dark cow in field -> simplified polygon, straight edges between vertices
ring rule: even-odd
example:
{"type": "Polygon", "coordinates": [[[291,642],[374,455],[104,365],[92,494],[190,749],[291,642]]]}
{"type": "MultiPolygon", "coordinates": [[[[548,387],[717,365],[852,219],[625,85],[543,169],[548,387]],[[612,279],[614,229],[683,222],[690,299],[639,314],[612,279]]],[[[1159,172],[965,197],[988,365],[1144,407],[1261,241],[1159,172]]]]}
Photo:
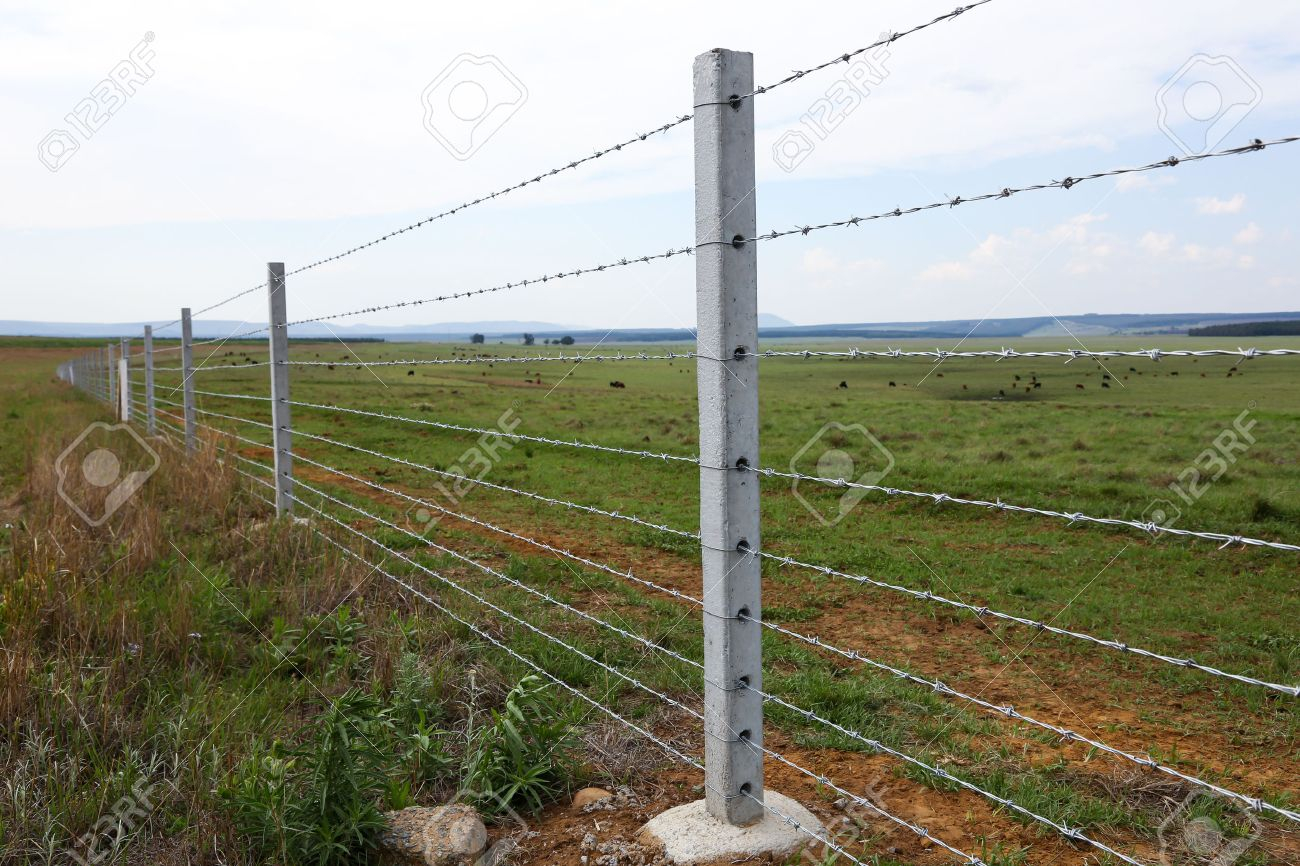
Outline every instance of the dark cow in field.
{"type": "Polygon", "coordinates": [[[612,388],[623,389],[626,387],[624,382],[617,380],[609,382],[609,386],[612,388]]]}
{"type": "Polygon", "coordinates": [[[847,389],[848,387],[847,382],[843,380],[839,383],[839,388],[842,389],[847,389]]]}

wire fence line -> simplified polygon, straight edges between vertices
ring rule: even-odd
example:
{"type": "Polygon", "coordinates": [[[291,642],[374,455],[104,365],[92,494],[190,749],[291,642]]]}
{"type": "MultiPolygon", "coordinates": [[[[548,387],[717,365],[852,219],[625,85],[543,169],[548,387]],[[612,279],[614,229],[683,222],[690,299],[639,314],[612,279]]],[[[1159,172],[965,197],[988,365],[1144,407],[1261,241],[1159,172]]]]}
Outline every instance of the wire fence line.
{"type": "Polygon", "coordinates": [[[696,59],[696,110],[632,139],[287,272],[300,274],[694,121],[698,140],[726,141],[737,130],[743,146],[697,147],[696,242],[669,250],[507,283],[291,319],[285,311],[285,270],[281,263],[268,266],[268,280],[198,310],[202,314],[265,288],[272,306],[266,323],[255,329],[201,342],[191,339],[191,318],[187,307],[179,321],[184,323],[182,345],[151,350],[152,330],[146,330],[144,355],[132,355],[124,341],[119,368],[112,349],[59,368],[61,377],[118,406],[123,420],[143,422],[183,455],[199,447],[196,431],[208,431],[201,446],[217,449],[217,460],[275,495],[269,502],[277,514],[291,515],[295,504],[330,524],[328,533],[309,523],[311,531],[359,562],[369,561],[333,536],[375,548],[384,564],[394,558],[484,611],[490,621],[508,623],[513,635],[528,632],[676,712],[703,723],[709,758],[704,763],[544,669],[544,667],[401,577],[384,571],[386,577],[561,687],[659,746],[672,757],[704,772],[708,809],[715,817],[742,826],[764,810],[853,862],[864,863],[819,828],[809,827],[764,800],[761,767],[770,758],[973,865],[984,861],[762,743],[762,708],[766,704],[862,747],[906,764],[945,790],[957,789],[1120,862],[1146,866],[1108,833],[1059,817],[1074,815],[1067,803],[1043,807],[976,772],[950,769],[846,725],[837,710],[812,709],[759,687],[763,630],[830,656],[827,662],[845,670],[844,662],[926,689],[964,711],[972,708],[1159,773],[1187,787],[1230,799],[1235,805],[1299,823],[1300,812],[1198,777],[1167,763],[1110,745],[1089,729],[1089,736],[765,619],[756,595],[765,565],[795,567],[971,613],[991,631],[990,620],[1036,630],[1226,680],[1299,698],[1300,689],[764,550],[759,543],[759,478],[863,491],[937,504],[975,506],[987,513],[1001,512],[1286,552],[1300,551],[1300,546],[1229,533],[1176,529],[1153,522],[1089,516],[1082,513],[1005,503],[1002,500],[953,496],[789,471],[758,465],[758,418],[749,418],[742,397],[753,397],[757,412],[757,387],[744,396],[719,368],[743,387],[760,359],[955,358],[995,360],[1131,358],[1158,362],[1165,358],[1228,357],[1240,361],[1300,355],[1300,349],[1001,350],[760,349],[758,346],[756,242],[1052,188],[1069,190],[1081,182],[1173,167],[1181,163],[1251,153],[1300,140],[1297,136],[1018,187],[1004,187],[998,192],[759,234],[749,193],[728,185],[753,173],[753,98],[953,18],[992,0],[978,1],[756,88],[749,56],[718,49],[696,59]],[[624,354],[622,351],[354,361],[289,360],[289,328],[570,279],[673,257],[697,255],[697,351],[624,354]],[[292,368],[415,367],[427,364],[544,364],[556,362],[711,361],[699,367],[700,456],[673,454],[460,423],[451,419],[416,418],[372,408],[342,406],[288,396],[292,368]],[[374,419],[386,432],[394,423],[529,443],[580,452],[635,457],[700,471],[700,532],[675,528],[615,509],[592,506],[447,469],[298,428],[289,423],[289,408],[374,419]],[[290,445],[296,439],[341,448],[453,481],[457,485],[484,486],[565,513],[614,519],[686,542],[700,552],[704,578],[702,598],[297,452],[290,445]],[[700,609],[706,658],[703,663],[669,644],[669,632],[652,637],[622,620],[618,624],[386,516],[366,491],[425,508],[620,580],[619,589],[660,592],[688,609],[700,609]],[[676,675],[690,694],[689,699],[657,690],[603,657],[607,640],[627,641],[676,675]],[[193,373],[267,367],[270,394],[194,388],[193,373]],[[267,334],[269,357],[194,365],[193,347],[267,334]],[[421,544],[421,555],[442,557],[475,572],[471,587],[428,566],[379,538],[382,528],[421,544]],[[198,398],[266,403],[270,422],[198,406],[198,398]],[[560,621],[582,620],[584,638],[568,640],[554,633],[551,611],[560,621]],[[157,396],[154,373],[182,373],[182,383],[157,396]],[[180,365],[155,366],[153,352],[182,351],[180,365]],[[270,431],[270,444],[234,432],[242,424],[270,431]],[[241,446],[271,451],[271,465],[238,452],[241,446]],[[313,467],[312,480],[293,477],[293,463],[313,467]],[[144,357],[146,377],[131,378],[133,358],[144,357]],[[737,271],[723,279],[710,271],[724,262],[737,271]],[[695,708],[695,690],[703,683],[703,710],[695,708]],[[532,611],[544,612],[544,624],[529,620],[532,611]],[[514,611],[504,600],[530,602],[514,611]],[[742,643],[757,636],[751,653],[742,643]],[[752,513],[741,503],[753,495],[752,513]]]}
{"type": "MultiPolygon", "coordinates": [[[[1136,529],[1154,536],[1164,534],[1217,542],[1224,546],[1238,544],[1287,551],[1300,551],[1300,545],[1255,538],[1239,534],[1180,529],[1155,522],[1090,516],[1080,512],[1066,512],[1008,503],[1001,500],[973,499],[940,492],[925,492],[859,482],[843,478],[817,476],[765,467],[745,467],[704,467],[734,471],[753,471],[765,476],[815,483],[823,486],[862,490],[888,496],[927,500],[935,504],[954,504],[1066,520],[1071,526],[1078,523],[1136,529]]],[[[441,429],[536,443],[551,446],[604,452],[670,463],[674,462],[702,466],[698,458],[692,456],[625,448],[575,440],[563,440],[497,429],[482,428],[371,410],[297,400],[285,400],[289,405],[362,416],[441,429]]],[[[196,394],[220,398],[272,402],[272,397],[196,390],[196,394]]]]}
{"type": "Polygon", "coordinates": [[[770,240],[793,235],[805,235],[832,228],[853,227],[876,220],[899,217],[925,211],[993,200],[1005,199],[1020,193],[1052,189],[1069,189],[1086,181],[1175,167],[1184,163],[1261,151],[1267,148],[1288,144],[1300,140],[1300,136],[1288,136],[1267,141],[1256,139],[1246,145],[1182,157],[1172,157],[1139,166],[1106,170],[1018,187],[1004,187],[997,191],[966,197],[958,196],[945,200],[907,208],[897,208],[865,216],[851,216],[845,219],[816,224],[808,224],[785,230],[775,230],[743,239],[745,243],[770,240]]]}
{"type": "MultiPolygon", "coordinates": [[[[1104,753],[1159,772],[1233,800],[1257,812],[1266,812],[1300,823],[1300,813],[1273,804],[1259,797],[1249,796],[1185,773],[1147,756],[1138,756],[1076,732],[1035,718],[1016,710],[1014,706],[996,704],[958,690],[937,679],[930,680],[900,668],[875,660],[856,651],[844,649],[820,639],[763,619],[754,619],[760,626],[849,660],[884,672],[937,693],[969,703],[1000,717],[1014,720],[1051,732],[1063,740],[1081,742],[1104,753]]],[[[703,604],[697,598],[618,569],[520,535],[464,514],[449,510],[423,499],[298,454],[297,458],[337,476],[420,506],[430,508],[520,540],[620,578],[629,580],[697,607],[703,604]]],[[[638,635],[630,635],[617,627],[576,610],[480,563],[405,527],[303,484],[306,489],[381,524],[435,548],[578,615],[657,651],[664,652],[679,661],[702,670],[702,666],[638,635]]]]}
{"type": "MultiPolygon", "coordinates": [[[[836,723],[816,713],[742,681],[737,687],[752,689],[767,702],[773,703],[867,746],[877,753],[886,754],[1051,828],[1073,840],[1081,841],[1135,866],[1145,864],[1087,836],[1083,831],[1039,814],[1008,799],[988,791],[960,777],[859,732],[836,723]]],[[[396,531],[401,532],[583,619],[675,660],[703,671],[703,665],[664,646],[597,618],[440,544],[365,510],[298,481],[297,486],[396,531]]],[[[588,655],[582,651],[432,570],[421,569],[521,625],[639,688],[643,687],[640,681],[588,655]]],[[[417,561],[375,540],[358,529],[318,508],[312,508],[316,513],[411,564],[420,567],[417,561]]],[[[703,714],[668,698],[676,707],[703,721],[703,714]]],[[[770,750],[755,745],[767,755],[770,750]]]]}
{"type": "MultiPolygon", "coordinates": [[[[1076,349],[1019,351],[1013,348],[993,350],[905,350],[899,349],[869,350],[850,348],[842,350],[790,349],[741,353],[736,357],[773,358],[854,358],[877,359],[923,358],[943,361],[951,358],[1007,360],[1012,359],[1063,358],[1068,362],[1079,359],[1133,358],[1159,362],[1162,358],[1232,357],[1244,361],[1265,357],[1284,357],[1300,355],[1300,349],[1278,348],[1255,348],[1186,350],[1156,348],[1132,350],[1090,350],[1076,349]]],[[[696,360],[721,360],[692,351],[655,353],[619,351],[613,354],[562,353],[549,355],[481,356],[462,358],[415,358],[373,361],[340,360],[336,361],[290,360],[281,362],[288,366],[336,369],[437,366],[444,365],[566,363],[696,360]]],[[[233,369],[257,368],[271,365],[271,361],[233,362],[195,367],[194,372],[227,372],[233,369]]],[[[181,371],[181,367],[155,367],[155,370],[181,371]]]]}
{"type": "MultiPolygon", "coordinates": [[[[786,555],[755,549],[754,554],[783,566],[797,567],[907,595],[916,599],[964,610],[982,619],[987,617],[1086,642],[1103,647],[1249,685],[1272,690],[1300,698],[1300,685],[1273,683],[1246,675],[1224,671],[1189,658],[1179,658],[1144,649],[1120,641],[1102,638],[997,610],[987,606],[978,606],[945,597],[927,590],[918,590],[863,575],[855,575],[826,566],[804,562],[786,555]]],[[[638,516],[559,499],[458,473],[450,472],[340,440],[296,430],[295,435],[365,454],[419,470],[523,497],[549,505],[624,521],[649,529],[702,543],[700,534],[645,520],[638,516]]]]}

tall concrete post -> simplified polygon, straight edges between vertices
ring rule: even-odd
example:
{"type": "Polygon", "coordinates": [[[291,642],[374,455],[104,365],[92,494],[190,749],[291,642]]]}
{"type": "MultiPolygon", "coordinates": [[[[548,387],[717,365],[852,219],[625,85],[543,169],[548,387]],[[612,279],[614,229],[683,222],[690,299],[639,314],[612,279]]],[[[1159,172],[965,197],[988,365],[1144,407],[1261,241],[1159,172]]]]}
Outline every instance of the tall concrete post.
{"type": "Polygon", "coordinates": [[[105,388],[103,396],[104,401],[110,405],[115,407],[118,399],[117,394],[118,385],[117,380],[117,366],[114,347],[111,342],[105,346],[105,388]]]}
{"type": "Polygon", "coordinates": [[[146,433],[154,436],[157,432],[156,411],[154,393],[154,363],[152,325],[145,325],[143,341],[144,347],[144,398],[146,418],[146,433]]]}
{"type": "Polygon", "coordinates": [[[129,423],[131,419],[130,356],[130,339],[126,337],[121,337],[120,343],[119,378],[120,385],[119,393],[120,421],[129,423]]]}
{"type": "Polygon", "coordinates": [[[276,493],[276,515],[291,515],[293,508],[292,491],[291,416],[289,398],[288,342],[285,288],[285,272],[283,263],[268,263],[267,267],[270,380],[276,493]]]}
{"type": "Polygon", "coordinates": [[[700,445],[700,494],[704,619],[706,804],[710,814],[733,825],[748,825],[763,818],[763,755],[754,747],[762,744],[762,698],[751,688],[761,688],[760,562],[754,553],[760,542],[758,474],[743,469],[759,466],[757,338],[757,261],[755,243],[742,241],[756,235],[754,100],[734,98],[753,91],[753,57],[748,53],[717,49],[698,56],[694,62],[696,225],[697,366],[700,445]]]}
{"type": "Polygon", "coordinates": [[[193,452],[197,446],[197,429],[196,408],[193,378],[193,362],[191,310],[187,307],[181,309],[182,343],[181,356],[183,399],[183,409],[185,432],[185,444],[188,451],[193,452]]]}

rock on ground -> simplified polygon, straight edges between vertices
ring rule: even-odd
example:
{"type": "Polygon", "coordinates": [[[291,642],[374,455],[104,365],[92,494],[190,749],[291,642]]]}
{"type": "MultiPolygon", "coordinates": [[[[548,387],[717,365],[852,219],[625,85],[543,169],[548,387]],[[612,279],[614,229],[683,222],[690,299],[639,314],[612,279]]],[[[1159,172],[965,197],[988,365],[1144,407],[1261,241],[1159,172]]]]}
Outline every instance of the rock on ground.
{"type": "Polygon", "coordinates": [[[485,850],[487,841],[486,829],[476,810],[462,803],[436,807],[415,807],[384,813],[388,826],[379,836],[379,847],[386,860],[391,863],[431,866],[466,866],[473,863],[485,850]]]}

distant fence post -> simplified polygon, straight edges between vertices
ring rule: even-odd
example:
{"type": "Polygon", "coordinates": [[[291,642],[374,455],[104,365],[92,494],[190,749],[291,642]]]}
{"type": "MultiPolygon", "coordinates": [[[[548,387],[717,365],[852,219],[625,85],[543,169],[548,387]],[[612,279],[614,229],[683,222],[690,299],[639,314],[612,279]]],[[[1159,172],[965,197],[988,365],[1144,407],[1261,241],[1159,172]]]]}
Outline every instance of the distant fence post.
{"type": "Polygon", "coordinates": [[[120,387],[119,394],[120,421],[129,423],[131,419],[130,359],[130,339],[123,336],[120,340],[119,378],[120,387]]]}
{"type": "Polygon", "coordinates": [[[143,338],[144,352],[144,397],[146,421],[146,431],[148,435],[155,435],[157,431],[156,415],[154,393],[154,366],[152,325],[145,325],[143,338]]]}
{"type": "Polygon", "coordinates": [[[105,387],[103,398],[111,407],[117,403],[117,367],[113,343],[108,343],[105,348],[105,370],[106,374],[105,387]]]}
{"type": "Polygon", "coordinates": [[[758,474],[744,469],[758,466],[757,288],[756,244],[736,241],[756,235],[754,100],[737,98],[753,92],[753,56],[749,53],[717,49],[697,56],[694,63],[696,228],[697,376],[700,434],[700,496],[704,623],[706,805],[711,815],[732,825],[748,825],[763,818],[763,755],[756,747],[762,745],[761,652],[760,606],[759,517],[758,474]]]}
{"type": "Polygon", "coordinates": [[[185,444],[188,451],[194,451],[197,445],[195,396],[192,376],[193,371],[192,326],[190,307],[181,309],[182,343],[181,362],[183,381],[183,410],[185,433],[185,444]]]}
{"type": "Polygon", "coordinates": [[[276,491],[275,501],[277,515],[287,515],[293,512],[292,491],[291,413],[289,390],[288,344],[284,264],[272,262],[267,265],[269,348],[271,403],[276,491]]]}

